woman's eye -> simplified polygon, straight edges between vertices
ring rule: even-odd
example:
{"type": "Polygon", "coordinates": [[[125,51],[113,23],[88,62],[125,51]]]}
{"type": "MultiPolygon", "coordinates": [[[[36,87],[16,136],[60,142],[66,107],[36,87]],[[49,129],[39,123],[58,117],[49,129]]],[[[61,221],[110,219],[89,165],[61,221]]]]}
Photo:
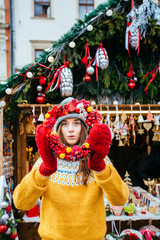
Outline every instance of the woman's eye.
{"type": "Polygon", "coordinates": [[[74,123],[76,124],[74,125],[79,125],[81,123],[78,121],[74,123]]]}
{"type": "Polygon", "coordinates": [[[66,126],[67,124],[68,123],[64,122],[63,121],[62,126],[66,126]]]}

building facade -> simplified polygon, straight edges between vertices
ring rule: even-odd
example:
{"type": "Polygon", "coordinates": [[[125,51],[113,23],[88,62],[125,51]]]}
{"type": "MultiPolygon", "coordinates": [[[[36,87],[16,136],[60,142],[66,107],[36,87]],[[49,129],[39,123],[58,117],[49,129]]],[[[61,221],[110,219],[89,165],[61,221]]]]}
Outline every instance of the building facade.
{"type": "Polygon", "coordinates": [[[10,9],[9,4],[9,0],[0,0],[0,83],[6,82],[8,77],[10,76],[11,69],[9,68],[11,67],[10,62],[10,24],[10,16],[9,11],[10,9]]]}
{"type": "Polygon", "coordinates": [[[95,8],[101,3],[107,2],[103,0],[26,0],[14,0],[14,20],[15,28],[14,45],[15,67],[16,71],[20,70],[23,66],[34,61],[41,54],[43,50],[52,46],[54,42],[58,40],[61,36],[67,32],[79,18],[83,18],[85,14],[91,11],[95,8]]]}

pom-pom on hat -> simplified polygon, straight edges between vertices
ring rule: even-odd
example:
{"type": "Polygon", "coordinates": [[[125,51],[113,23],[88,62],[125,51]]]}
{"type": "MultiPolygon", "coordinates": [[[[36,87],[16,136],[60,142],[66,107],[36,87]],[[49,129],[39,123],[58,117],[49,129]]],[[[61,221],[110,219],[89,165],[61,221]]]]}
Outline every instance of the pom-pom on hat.
{"type": "Polygon", "coordinates": [[[66,119],[69,118],[76,118],[81,120],[82,122],[86,127],[86,128],[90,128],[94,126],[95,123],[99,123],[101,121],[102,117],[98,112],[97,109],[93,110],[94,109],[90,106],[89,105],[89,101],[84,100],[86,99],[78,100],[71,97],[69,97],[64,100],[63,100],[59,106],[54,106],[50,111],[49,110],[45,116],[46,118],[44,122],[43,123],[45,126],[53,129],[54,127],[54,131],[57,132],[61,122],[66,119]]]}

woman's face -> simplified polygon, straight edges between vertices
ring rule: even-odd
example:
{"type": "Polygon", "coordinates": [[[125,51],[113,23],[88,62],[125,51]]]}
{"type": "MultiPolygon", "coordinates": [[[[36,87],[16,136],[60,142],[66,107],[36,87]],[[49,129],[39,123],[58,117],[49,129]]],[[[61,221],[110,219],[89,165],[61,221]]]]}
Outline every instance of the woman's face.
{"type": "Polygon", "coordinates": [[[61,131],[65,140],[69,146],[73,147],[73,146],[77,144],[80,138],[81,126],[81,121],[79,119],[75,118],[67,118],[69,119],[65,119],[61,124],[61,131]]]}

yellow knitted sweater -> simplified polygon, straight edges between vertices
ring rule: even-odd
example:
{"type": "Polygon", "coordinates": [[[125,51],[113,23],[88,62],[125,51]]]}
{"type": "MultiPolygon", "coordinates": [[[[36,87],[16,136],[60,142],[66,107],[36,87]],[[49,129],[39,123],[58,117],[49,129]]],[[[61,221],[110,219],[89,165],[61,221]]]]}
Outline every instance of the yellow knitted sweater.
{"type": "Polygon", "coordinates": [[[13,194],[14,203],[16,208],[23,210],[28,210],[34,207],[39,198],[42,196],[40,215],[40,219],[39,234],[43,240],[103,240],[106,233],[106,218],[103,193],[104,192],[109,202],[113,205],[117,205],[121,206],[125,204],[128,198],[129,192],[127,187],[112,164],[108,161],[106,161],[106,166],[104,171],[98,174],[94,172],[94,177],[90,177],[87,186],[83,185],[81,181],[75,181],[75,176],[79,163],[75,162],[72,163],[58,160],[58,171],[49,177],[42,176],[39,171],[39,167],[42,161],[40,158],[34,166],[31,172],[27,174],[16,188],[13,194]]]}

